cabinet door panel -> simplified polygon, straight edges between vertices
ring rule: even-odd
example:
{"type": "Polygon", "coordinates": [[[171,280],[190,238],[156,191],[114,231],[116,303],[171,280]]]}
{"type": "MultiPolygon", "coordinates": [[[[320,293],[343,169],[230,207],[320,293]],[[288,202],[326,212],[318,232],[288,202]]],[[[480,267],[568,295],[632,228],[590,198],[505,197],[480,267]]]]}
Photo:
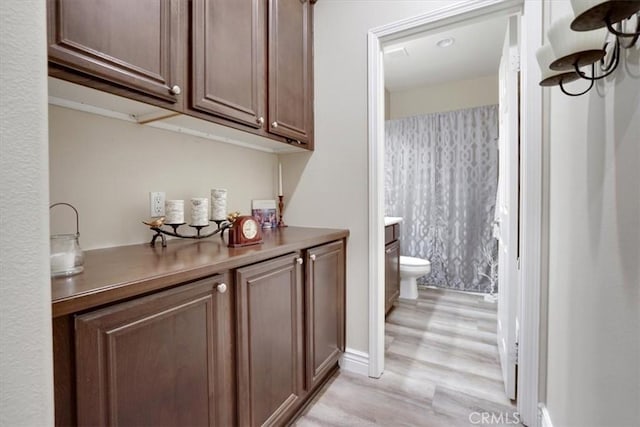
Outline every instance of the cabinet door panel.
{"type": "Polygon", "coordinates": [[[299,403],[303,392],[303,372],[304,366],[302,340],[303,328],[301,267],[296,261],[299,255],[293,254],[236,270],[237,294],[238,329],[237,333],[239,382],[238,387],[239,424],[245,426],[281,425],[291,416],[299,403]]]}
{"type": "Polygon", "coordinates": [[[122,426],[161,425],[214,425],[223,422],[233,422],[233,372],[230,327],[231,317],[229,293],[220,295],[215,288],[224,280],[223,276],[217,276],[146,297],[140,298],[76,317],[76,348],[78,421],[79,425],[122,426]]]}
{"type": "Polygon", "coordinates": [[[264,37],[266,12],[262,2],[253,0],[194,0],[192,8],[192,42],[193,68],[192,72],[193,108],[239,122],[258,129],[263,126],[259,118],[263,118],[265,82],[265,46],[264,37]]]}
{"type": "Polygon", "coordinates": [[[399,242],[397,240],[385,246],[385,313],[388,313],[399,296],[400,292],[400,278],[399,263],[400,251],[399,242]]]}
{"type": "Polygon", "coordinates": [[[81,0],[48,0],[48,49],[49,61],[141,92],[174,104],[178,98],[171,91],[172,86],[180,84],[178,68],[178,47],[180,42],[179,25],[179,0],[81,0]]]}
{"type": "Polygon", "coordinates": [[[269,81],[269,132],[307,144],[311,141],[313,117],[312,82],[313,77],[312,46],[312,7],[309,1],[269,0],[269,63],[268,67],[269,81]]]}
{"type": "Polygon", "coordinates": [[[345,269],[344,244],[340,241],[307,250],[306,316],[307,332],[306,342],[307,356],[307,387],[310,391],[330,372],[337,362],[341,353],[344,349],[344,279],[345,269]]]}

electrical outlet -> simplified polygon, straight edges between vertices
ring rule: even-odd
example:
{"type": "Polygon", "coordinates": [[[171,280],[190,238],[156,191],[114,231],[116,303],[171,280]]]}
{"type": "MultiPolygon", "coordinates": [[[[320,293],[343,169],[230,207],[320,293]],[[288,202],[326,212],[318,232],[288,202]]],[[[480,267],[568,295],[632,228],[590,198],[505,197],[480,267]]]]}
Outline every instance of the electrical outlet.
{"type": "Polygon", "coordinates": [[[150,217],[160,217],[165,215],[165,192],[149,192],[150,210],[150,217]]]}

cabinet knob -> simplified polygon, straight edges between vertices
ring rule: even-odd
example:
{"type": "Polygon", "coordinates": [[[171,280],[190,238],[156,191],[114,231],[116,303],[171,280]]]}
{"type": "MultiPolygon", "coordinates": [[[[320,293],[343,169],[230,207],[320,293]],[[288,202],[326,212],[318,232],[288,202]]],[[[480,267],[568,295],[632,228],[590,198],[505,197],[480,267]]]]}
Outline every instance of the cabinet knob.
{"type": "Polygon", "coordinates": [[[311,254],[310,257],[311,261],[315,261],[316,260],[316,256],[315,254],[311,254]]]}
{"type": "Polygon", "coordinates": [[[264,121],[264,117],[260,117],[256,119],[256,121],[258,124],[263,125],[265,120],[264,121]]]}
{"type": "Polygon", "coordinates": [[[272,122],[271,126],[274,128],[277,128],[278,126],[278,125],[277,121],[273,121],[275,122],[272,122]]]}
{"type": "Polygon", "coordinates": [[[303,263],[303,259],[300,257],[299,256],[296,260],[297,264],[302,265],[303,263]]]}
{"type": "Polygon", "coordinates": [[[224,283],[219,283],[216,288],[219,293],[225,293],[227,290],[227,285],[224,283]]]}
{"type": "Polygon", "coordinates": [[[181,93],[181,89],[178,85],[174,85],[170,90],[170,93],[174,95],[179,95],[181,93]]]}

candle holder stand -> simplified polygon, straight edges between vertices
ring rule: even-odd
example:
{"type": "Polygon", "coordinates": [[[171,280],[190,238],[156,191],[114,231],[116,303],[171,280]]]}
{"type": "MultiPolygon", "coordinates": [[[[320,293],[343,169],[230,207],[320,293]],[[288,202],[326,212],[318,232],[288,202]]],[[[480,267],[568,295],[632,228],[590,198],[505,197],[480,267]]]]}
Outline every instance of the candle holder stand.
{"type": "Polygon", "coordinates": [[[283,194],[278,196],[279,201],[278,202],[279,216],[279,220],[276,227],[280,228],[289,227],[284,223],[283,219],[284,203],[284,198],[283,194]]]}
{"type": "Polygon", "coordinates": [[[187,223],[171,224],[166,224],[160,223],[158,224],[143,222],[147,225],[149,225],[151,230],[155,232],[151,240],[150,245],[155,247],[155,243],[158,237],[161,237],[162,247],[167,247],[167,242],[165,236],[169,236],[181,238],[198,240],[207,238],[219,234],[223,239],[223,231],[231,227],[232,223],[227,220],[209,220],[216,224],[216,229],[203,235],[202,230],[210,225],[205,225],[201,226],[197,225],[188,225],[188,226],[196,230],[196,234],[191,234],[187,235],[183,234],[177,229],[183,225],[187,225],[187,223]],[[167,226],[172,228],[172,230],[163,229],[162,226],[167,226]]]}

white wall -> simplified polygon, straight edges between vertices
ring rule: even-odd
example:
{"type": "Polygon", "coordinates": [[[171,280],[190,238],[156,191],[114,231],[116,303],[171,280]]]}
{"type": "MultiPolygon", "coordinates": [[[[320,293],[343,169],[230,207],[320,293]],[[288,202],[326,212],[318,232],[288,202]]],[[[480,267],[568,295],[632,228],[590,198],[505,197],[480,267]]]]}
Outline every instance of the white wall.
{"type": "MultiPolygon", "coordinates": [[[[550,152],[550,204],[547,389],[547,407],[554,426],[637,426],[640,415],[640,250],[640,47],[623,52],[625,57],[615,74],[586,95],[576,98],[564,96],[557,87],[546,90],[544,95],[550,97],[548,148],[550,152]]],[[[567,0],[545,3],[552,22],[571,9],[567,0]]],[[[570,85],[575,91],[586,86],[584,81],[570,85]]]]}
{"type": "Polygon", "coordinates": [[[390,93],[390,118],[394,119],[438,112],[443,112],[489,105],[498,104],[499,87],[498,82],[498,74],[466,80],[446,83],[437,85],[423,86],[390,93]]]}
{"type": "MultiPolygon", "coordinates": [[[[228,210],[251,213],[251,199],[274,199],[276,192],[274,185],[277,172],[277,156],[271,154],[195,137],[68,109],[51,105],[49,111],[50,153],[50,189],[52,202],[69,202],[78,209],[80,216],[80,242],[83,249],[88,249],[146,242],[153,235],[141,221],[149,217],[148,191],[165,191],[168,199],[185,199],[185,221],[189,220],[189,201],[191,197],[210,197],[210,188],[226,188],[228,192],[228,210]]],[[[73,212],[59,206],[52,214],[51,228],[53,233],[74,232],[73,212]]]]}
{"type": "Polygon", "coordinates": [[[312,225],[347,228],[351,231],[348,247],[347,280],[347,347],[368,353],[368,262],[367,103],[367,33],[369,29],[445,6],[448,1],[368,1],[322,0],[315,5],[314,47],[316,152],[311,156],[307,154],[282,155],[285,180],[285,196],[288,202],[284,220],[293,225],[312,225]],[[299,177],[299,182],[293,185],[293,177],[299,177]]]}
{"type": "Polygon", "coordinates": [[[0,426],[18,426],[53,425],[53,390],[51,316],[51,292],[49,274],[48,181],[46,78],[46,38],[45,1],[3,0],[0,5],[0,113],[0,426]]]}

